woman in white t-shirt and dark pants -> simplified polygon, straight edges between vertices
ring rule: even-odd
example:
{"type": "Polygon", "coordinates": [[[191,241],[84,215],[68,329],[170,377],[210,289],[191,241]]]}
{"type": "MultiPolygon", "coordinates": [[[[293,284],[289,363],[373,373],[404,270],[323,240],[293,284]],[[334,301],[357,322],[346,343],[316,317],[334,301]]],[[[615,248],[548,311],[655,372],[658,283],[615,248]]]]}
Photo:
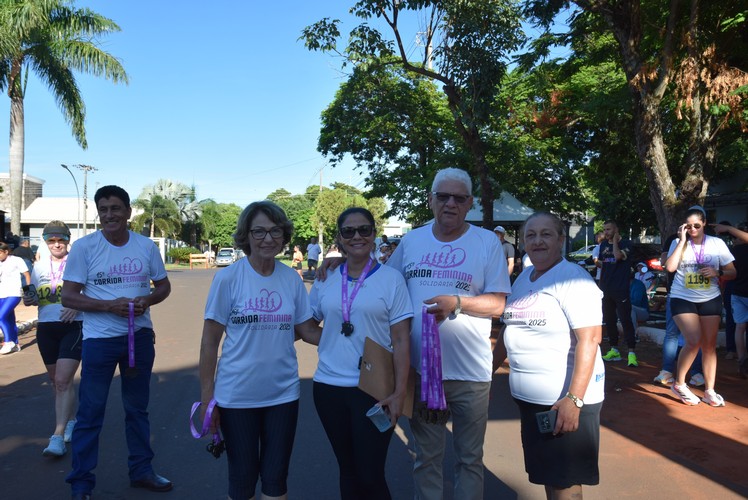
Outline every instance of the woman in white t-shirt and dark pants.
{"type": "Polygon", "coordinates": [[[248,256],[217,272],[211,285],[205,310],[199,365],[201,387],[202,419],[210,402],[215,401],[210,431],[220,426],[226,445],[229,481],[228,497],[236,500],[254,497],[257,481],[261,477],[263,498],[286,498],[288,469],[296,429],[300,391],[297,359],[294,344],[296,333],[306,339],[319,338],[320,329],[313,319],[305,286],[293,269],[276,261],[275,257],[290,240],[293,226],[281,208],[269,201],[251,203],[240,215],[234,241],[248,256]],[[220,360],[217,353],[225,332],[220,360]]]}
{"type": "Polygon", "coordinates": [[[737,273],[732,262],[734,258],[722,239],[705,235],[706,215],[702,207],[691,207],[686,214],[686,223],[679,226],[678,237],[671,245],[666,263],[666,271],[676,273],[671,287],[670,304],[673,318],[684,337],[685,343],[678,357],[676,378],[671,388],[672,392],[687,405],[697,405],[700,400],[686,385],[685,377],[699,350],[701,348],[705,391],[701,400],[714,407],[725,406],[724,398],[715,392],[716,367],[717,363],[716,342],[722,311],[722,301],[718,282],[720,277],[734,279],[737,273]]]}
{"type": "Polygon", "coordinates": [[[523,226],[525,248],[534,266],[524,270],[514,282],[503,316],[506,327],[504,338],[510,365],[509,383],[512,395],[519,407],[521,416],[521,434],[526,468],[530,482],[545,485],[547,498],[582,497],[582,484],[594,485],[599,483],[599,420],[604,394],[605,369],[599,346],[602,334],[602,293],[585,269],[562,258],[565,237],[563,221],[552,214],[541,212],[529,217],[523,226]],[[555,412],[555,425],[552,417],[541,419],[548,410],[555,412]]]}
{"type": "Polygon", "coordinates": [[[313,390],[315,406],[338,462],[340,477],[340,496],[342,500],[386,500],[391,498],[385,478],[385,460],[394,425],[403,411],[410,361],[410,326],[413,310],[404,278],[397,270],[377,263],[371,255],[374,248],[375,220],[367,209],[355,207],[344,211],[338,218],[338,241],[347,258],[346,262],[328,275],[324,282],[316,281],[309,296],[315,319],[325,322],[318,350],[319,362],[315,373],[313,390]],[[359,389],[359,366],[366,336],[392,351],[395,375],[395,390],[381,402],[359,389]],[[392,427],[382,433],[365,414],[376,404],[382,406],[388,413],[392,427]]]}

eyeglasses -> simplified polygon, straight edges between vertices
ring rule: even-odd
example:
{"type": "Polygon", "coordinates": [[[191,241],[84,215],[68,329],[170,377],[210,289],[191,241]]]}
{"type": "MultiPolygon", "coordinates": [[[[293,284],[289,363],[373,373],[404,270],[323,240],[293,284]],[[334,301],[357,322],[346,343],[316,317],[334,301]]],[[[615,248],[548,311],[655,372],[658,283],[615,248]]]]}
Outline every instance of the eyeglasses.
{"type": "Polygon", "coordinates": [[[372,235],[373,231],[373,225],[363,225],[356,227],[341,227],[339,232],[342,237],[346,239],[353,238],[356,232],[362,237],[368,237],[372,235]]]}
{"type": "Polygon", "coordinates": [[[470,196],[468,195],[463,195],[450,193],[440,192],[432,192],[432,195],[436,197],[437,200],[441,203],[447,203],[450,198],[454,198],[455,203],[460,205],[464,204],[469,200],[470,196]]]}
{"type": "Polygon", "coordinates": [[[267,230],[263,228],[259,228],[251,229],[250,233],[254,239],[259,240],[265,239],[266,235],[270,234],[271,238],[278,239],[283,237],[284,233],[283,229],[277,226],[267,230]]]}
{"type": "Polygon", "coordinates": [[[698,229],[702,228],[702,225],[697,223],[695,224],[688,224],[685,226],[687,230],[694,229],[698,229]]]}

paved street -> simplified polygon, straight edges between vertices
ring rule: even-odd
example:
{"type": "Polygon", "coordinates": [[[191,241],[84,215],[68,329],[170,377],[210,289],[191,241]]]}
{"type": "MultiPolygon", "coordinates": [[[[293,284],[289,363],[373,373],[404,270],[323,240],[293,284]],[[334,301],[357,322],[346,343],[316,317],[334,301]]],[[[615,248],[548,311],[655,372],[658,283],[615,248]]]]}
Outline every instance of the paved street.
{"type": "MultiPolygon", "coordinates": [[[[656,348],[641,353],[642,367],[633,372],[618,364],[609,368],[601,441],[601,486],[584,488],[588,499],[619,498],[742,498],[748,495],[748,480],[745,474],[748,453],[748,383],[721,373],[718,387],[728,402],[727,408],[686,407],[668,396],[668,390],[647,383],[658,372],[656,348]]],[[[112,387],[102,438],[94,499],[226,499],[226,458],[216,460],[204,450],[206,442],[191,438],[187,420],[190,406],[199,396],[197,364],[205,298],[214,270],[171,271],[172,296],[152,311],[157,337],[157,355],[152,382],[151,419],[156,471],[175,481],[174,491],[162,494],[130,489],[127,475],[123,420],[117,375],[112,387]]],[[[21,336],[22,352],[0,358],[0,496],[4,499],[68,499],[69,490],[63,479],[70,468],[70,454],[58,460],[41,457],[53,426],[53,396],[31,332],[21,336]]],[[[314,409],[311,394],[311,379],[316,363],[316,349],[298,342],[302,386],[301,410],[289,480],[289,499],[337,499],[337,465],[314,409]]],[[[494,378],[485,453],[486,470],[485,499],[544,499],[543,487],[528,484],[523,466],[517,412],[509,394],[505,367],[494,378]]],[[[402,420],[391,445],[387,467],[388,480],[394,499],[412,498],[410,440],[406,422],[402,420]]]]}

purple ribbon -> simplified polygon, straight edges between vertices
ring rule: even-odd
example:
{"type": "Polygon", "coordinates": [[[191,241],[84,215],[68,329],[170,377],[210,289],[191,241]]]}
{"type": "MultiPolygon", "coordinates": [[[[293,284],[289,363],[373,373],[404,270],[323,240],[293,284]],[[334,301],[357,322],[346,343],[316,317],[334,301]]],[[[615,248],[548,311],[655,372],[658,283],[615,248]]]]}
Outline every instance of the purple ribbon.
{"type": "Polygon", "coordinates": [[[445,410],[447,406],[442,381],[442,360],[438,326],[434,315],[428,313],[428,308],[424,306],[422,311],[421,354],[421,401],[427,402],[427,408],[433,410],[445,410]]]}
{"type": "Polygon", "coordinates": [[[342,316],[345,323],[350,323],[350,312],[352,304],[356,296],[373,264],[373,260],[369,259],[361,274],[355,284],[350,296],[350,301],[348,295],[348,266],[347,262],[343,265],[342,272],[342,285],[341,289],[342,297],[342,316]]]}
{"type": "MultiPolygon", "coordinates": [[[[194,425],[194,415],[202,403],[200,402],[195,402],[192,406],[190,417],[190,427],[191,433],[194,438],[199,439],[206,435],[210,427],[213,412],[216,405],[216,401],[213,397],[208,404],[206,411],[205,417],[203,421],[201,430],[199,433],[194,425]]],[[[219,429],[217,428],[213,435],[213,443],[217,445],[221,440],[221,435],[219,429]]]]}
{"type": "Polygon", "coordinates": [[[135,322],[134,309],[134,302],[129,302],[128,305],[128,364],[129,368],[135,368],[135,341],[134,334],[135,330],[134,326],[135,322]]]}

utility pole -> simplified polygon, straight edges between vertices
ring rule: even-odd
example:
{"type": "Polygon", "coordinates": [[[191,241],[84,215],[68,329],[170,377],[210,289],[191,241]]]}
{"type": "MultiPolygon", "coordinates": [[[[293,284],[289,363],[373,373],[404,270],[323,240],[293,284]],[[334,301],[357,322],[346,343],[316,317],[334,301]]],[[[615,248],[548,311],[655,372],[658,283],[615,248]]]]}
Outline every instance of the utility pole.
{"type": "Polygon", "coordinates": [[[88,172],[94,172],[99,169],[89,165],[78,164],[74,166],[80,169],[84,172],[84,181],[83,200],[84,204],[83,211],[83,227],[84,225],[83,234],[84,236],[88,234],[87,215],[87,176],[88,172]]]}

